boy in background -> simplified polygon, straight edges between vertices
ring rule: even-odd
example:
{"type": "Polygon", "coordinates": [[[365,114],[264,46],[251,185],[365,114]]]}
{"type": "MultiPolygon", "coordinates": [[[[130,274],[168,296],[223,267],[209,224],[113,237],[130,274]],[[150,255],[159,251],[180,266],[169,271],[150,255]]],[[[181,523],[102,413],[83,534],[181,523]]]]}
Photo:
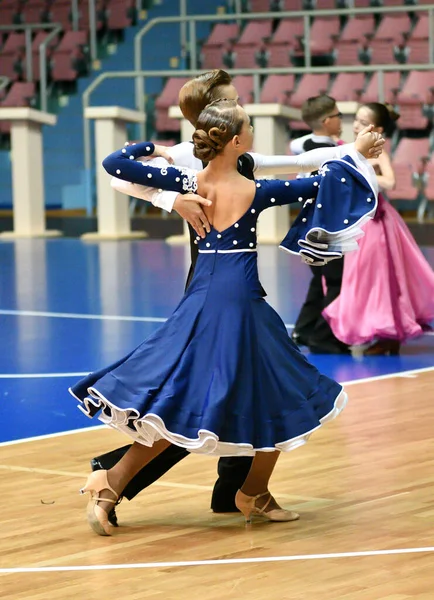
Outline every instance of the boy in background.
{"type": "MultiPolygon", "coordinates": [[[[343,267],[343,259],[336,259],[321,267],[310,267],[313,274],[305,301],[297,318],[292,336],[293,340],[299,345],[306,345],[312,353],[343,354],[350,353],[349,348],[334,336],[328,324],[322,316],[323,309],[339,296],[342,281],[343,267]],[[324,276],[326,291],[323,285],[324,276]]],[[[342,128],[342,115],[337,107],[335,99],[325,94],[309,98],[302,104],[302,120],[312,129],[312,133],[292,141],[290,147],[292,153],[297,154],[321,147],[331,147],[337,145],[342,128]]]]}

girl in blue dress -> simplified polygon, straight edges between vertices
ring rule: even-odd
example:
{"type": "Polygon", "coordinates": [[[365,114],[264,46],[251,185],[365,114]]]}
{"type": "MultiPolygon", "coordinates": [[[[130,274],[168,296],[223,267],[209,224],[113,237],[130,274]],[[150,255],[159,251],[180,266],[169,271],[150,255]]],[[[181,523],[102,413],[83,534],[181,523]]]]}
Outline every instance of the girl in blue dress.
{"type": "MultiPolygon", "coordinates": [[[[171,443],[184,447],[191,452],[221,456],[254,455],[249,474],[236,496],[236,505],[248,522],[255,513],[274,521],[290,521],[299,518],[296,513],[280,508],[268,490],[268,482],[281,451],[289,451],[305,443],[313,431],[339,414],[346,404],[347,397],[341,385],[320,373],[300,352],[289,336],[282,320],[263,298],[257,270],[256,229],[258,215],[266,208],[297,202],[304,203],[301,212],[282,245],[284,249],[301,255],[306,261],[321,264],[355,247],[361,224],[375,214],[376,193],[350,156],[324,165],[319,176],[287,182],[279,180],[250,181],[237,172],[237,158],[251,148],[253,140],[249,117],[234,101],[223,100],[211,104],[202,112],[193,138],[195,155],[210,164],[200,173],[168,166],[157,168],[147,161],[139,162],[137,158],[154,154],[153,143],[139,143],[111,154],[102,164],[109,174],[132,182],[182,192],[197,192],[213,202],[206,212],[212,227],[204,239],[197,237],[199,257],[191,284],[172,316],[154,333],[128,355],[109,367],[90,374],[69,390],[79,401],[79,408],[90,418],[98,414],[100,420],[130,436],[134,441],[132,447],[111,470],[92,472],[82,491],[92,493],[88,508],[88,520],[93,530],[100,535],[111,535],[107,514],[130,479],[171,443]]],[[[366,132],[356,142],[356,149],[366,153],[376,135],[366,132]]]]}

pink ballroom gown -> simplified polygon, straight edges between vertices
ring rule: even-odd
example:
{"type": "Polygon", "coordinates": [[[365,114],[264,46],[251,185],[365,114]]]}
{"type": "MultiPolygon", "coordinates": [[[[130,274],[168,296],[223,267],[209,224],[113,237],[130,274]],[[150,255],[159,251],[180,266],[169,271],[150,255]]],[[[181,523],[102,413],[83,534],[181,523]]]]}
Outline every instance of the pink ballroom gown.
{"type": "Polygon", "coordinates": [[[358,241],[359,250],[345,256],[341,294],[323,311],[323,315],[330,325],[335,336],[344,343],[355,346],[373,342],[382,339],[404,341],[422,334],[434,319],[434,273],[398,212],[380,194],[376,216],[363,227],[365,236],[358,241]]]}

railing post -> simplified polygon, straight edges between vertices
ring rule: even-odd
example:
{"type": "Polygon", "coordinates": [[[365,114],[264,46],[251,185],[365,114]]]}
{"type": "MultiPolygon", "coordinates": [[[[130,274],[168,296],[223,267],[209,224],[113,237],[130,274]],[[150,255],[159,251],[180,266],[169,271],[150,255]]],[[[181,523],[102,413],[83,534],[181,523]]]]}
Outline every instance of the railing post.
{"type": "Polygon", "coordinates": [[[429,18],[428,17],[429,27],[429,62],[434,62],[434,10],[429,8],[428,12],[429,18]]]}
{"type": "Polygon", "coordinates": [[[25,32],[26,59],[26,77],[27,81],[32,82],[33,80],[33,74],[32,51],[32,32],[30,27],[26,27],[25,32]]]}
{"type": "Polygon", "coordinates": [[[89,0],[89,5],[88,9],[89,13],[89,18],[90,40],[90,51],[91,63],[94,67],[94,63],[98,58],[96,30],[96,11],[95,0],[89,0]]]}
{"type": "Polygon", "coordinates": [[[384,72],[381,68],[378,72],[378,101],[382,103],[384,103],[385,99],[385,74],[384,72]]]}
{"type": "Polygon", "coordinates": [[[71,5],[72,23],[72,27],[74,31],[78,31],[79,27],[79,15],[78,0],[71,0],[71,5]]]}
{"type": "Polygon", "coordinates": [[[48,80],[47,71],[47,62],[46,58],[47,52],[46,50],[50,41],[60,32],[62,31],[62,26],[58,24],[54,24],[55,28],[49,34],[42,42],[39,47],[39,54],[40,76],[40,102],[41,110],[46,112],[48,104],[47,95],[48,95],[47,88],[47,78],[48,80]]]}
{"type": "Polygon", "coordinates": [[[305,14],[304,19],[304,34],[305,56],[305,67],[310,68],[311,66],[311,50],[310,43],[311,39],[310,30],[310,16],[305,14]]]}
{"type": "Polygon", "coordinates": [[[196,23],[192,18],[189,22],[189,33],[190,63],[190,69],[197,69],[197,51],[196,28],[196,23]]]}
{"type": "MultiPolygon", "coordinates": [[[[187,48],[187,22],[183,19],[180,23],[180,42],[181,50],[182,68],[186,68],[187,48]]],[[[187,17],[187,0],[180,0],[179,5],[180,3],[180,17],[187,17]]]]}
{"type": "Polygon", "coordinates": [[[260,81],[260,75],[256,72],[253,76],[253,95],[254,103],[256,104],[260,103],[260,88],[261,90],[260,81]]]}

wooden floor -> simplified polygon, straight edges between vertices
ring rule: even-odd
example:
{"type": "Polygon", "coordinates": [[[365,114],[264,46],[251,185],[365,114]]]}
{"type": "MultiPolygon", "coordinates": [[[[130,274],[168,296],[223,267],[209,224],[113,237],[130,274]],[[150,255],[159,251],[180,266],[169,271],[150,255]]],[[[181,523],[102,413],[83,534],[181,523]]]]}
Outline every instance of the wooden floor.
{"type": "Polygon", "coordinates": [[[256,522],[248,529],[238,515],[213,515],[209,509],[210,494],[216,473],[215,458],[190,456],[134,501],[118,507],[121,526],[111,538],[100,538],[90,531],[85,520],[86,500],[77,493],[84,481],[89,458],[126,441],[119,433],[104,428],[0,447],[0,487],[2,494],[0,561],[0,597],[4,600],[66,600],[84,598],[123,599],[206,599],[383,600],[434,600],[434,369],[408,376],[399,376],[348,385],[350,403],[340,418],[314,434],[306,447],[280,457],[272,483],[272,491],[283,504],[301,512],[301,520],[290,524],[256,522]]]}

